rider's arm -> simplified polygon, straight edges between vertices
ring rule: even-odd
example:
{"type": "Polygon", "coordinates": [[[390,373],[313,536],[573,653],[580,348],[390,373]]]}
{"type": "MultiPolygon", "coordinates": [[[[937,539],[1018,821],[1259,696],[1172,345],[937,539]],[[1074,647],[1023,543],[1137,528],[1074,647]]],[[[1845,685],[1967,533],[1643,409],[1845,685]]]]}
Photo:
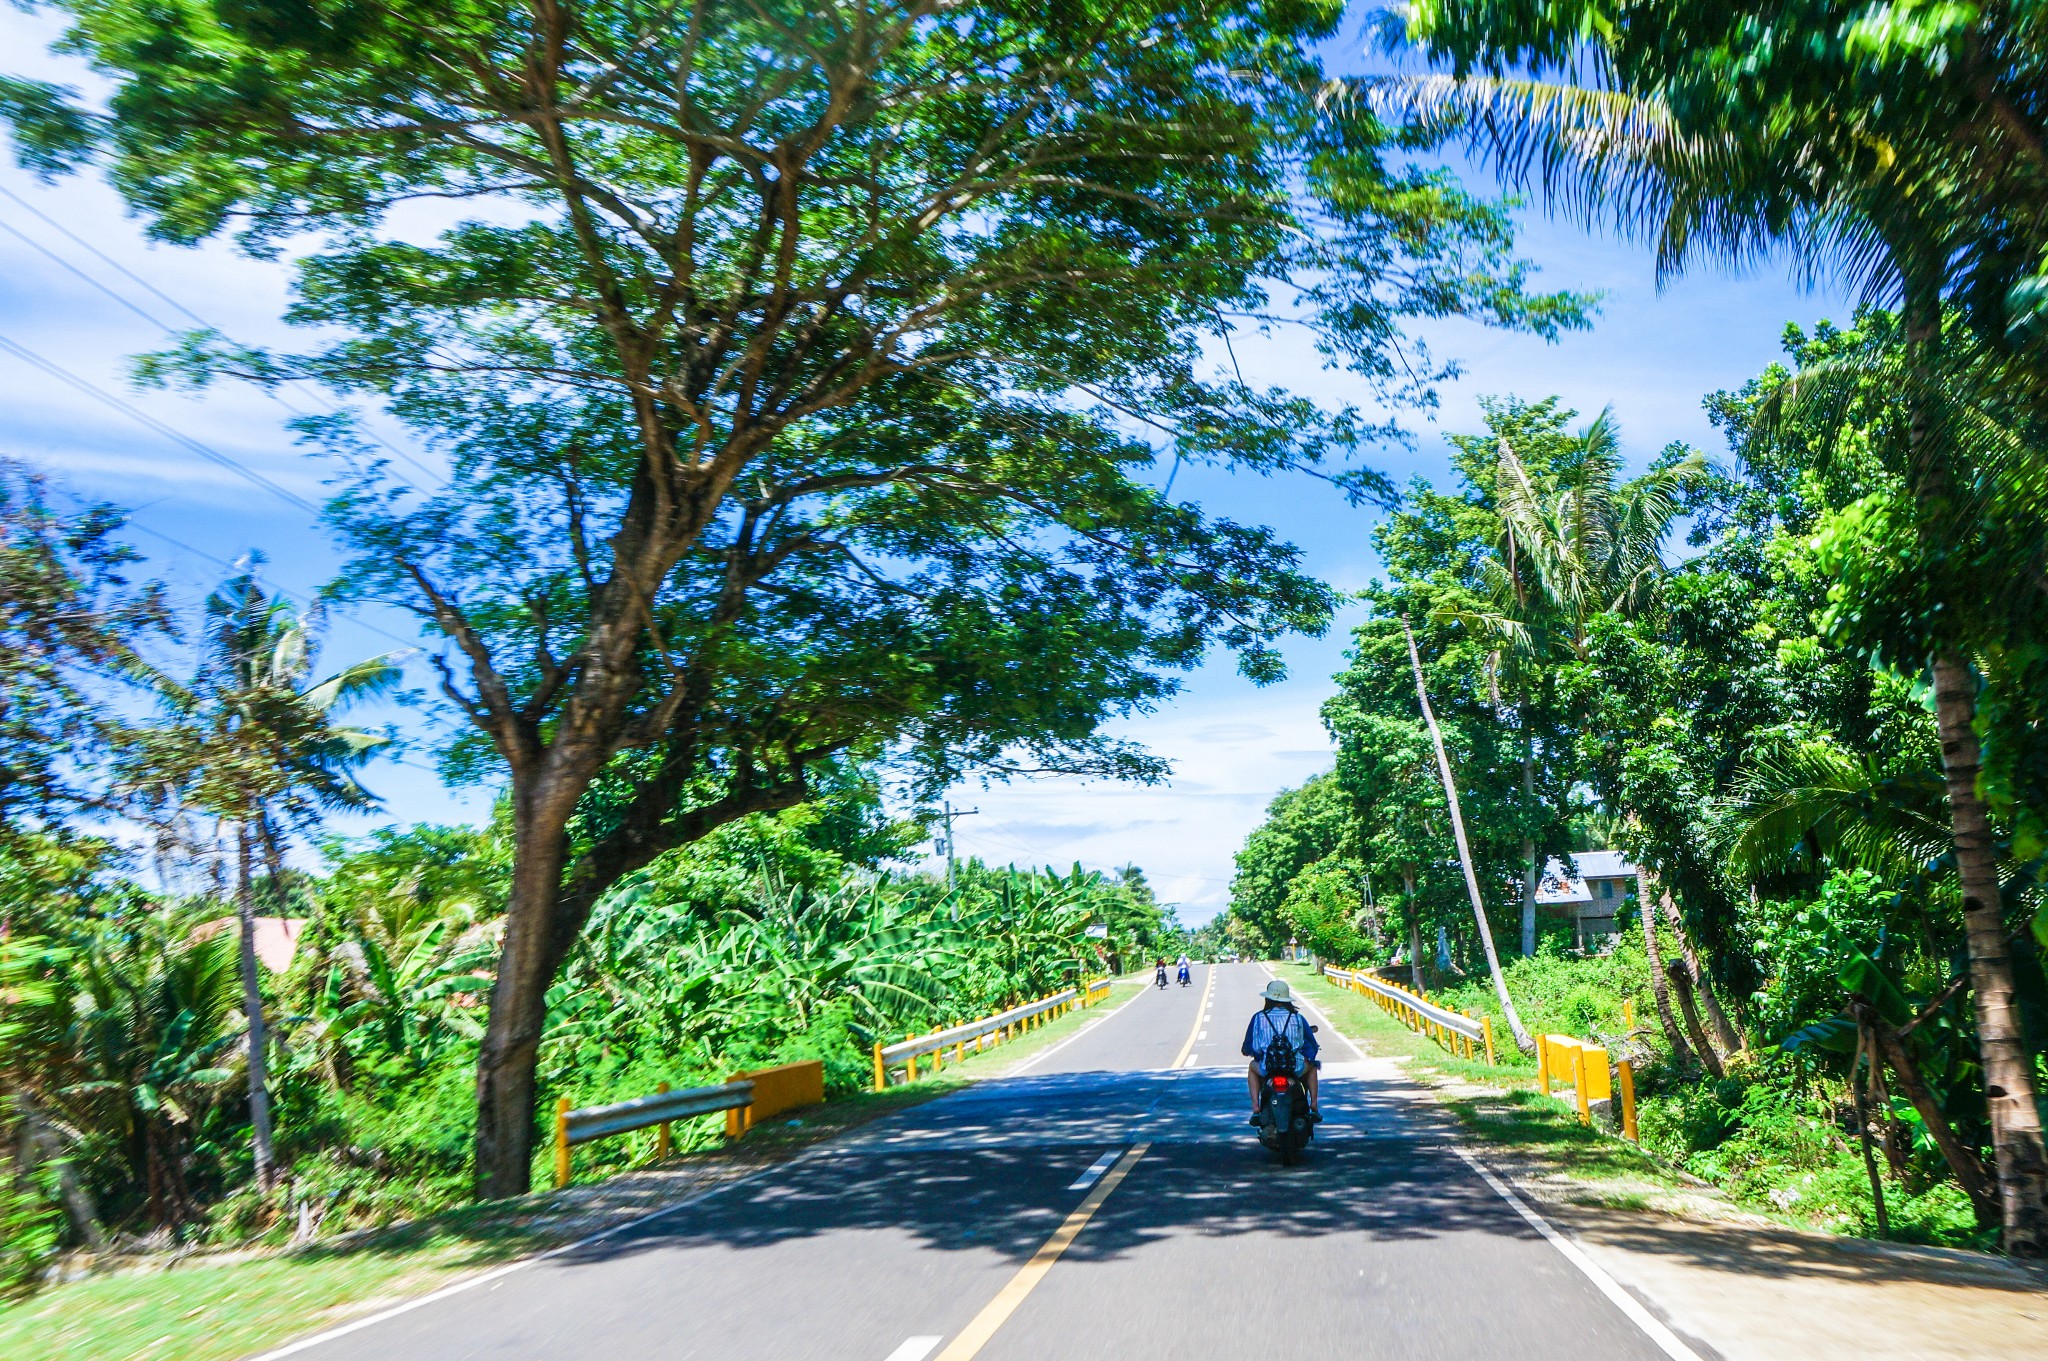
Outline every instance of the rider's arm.
{"type": "Polygon", "coordinates": [[[1256,1012],[1248,1024],[1241,1050],[1242,1055],[1255,1059],[1259,1056],[1255,1044],[1254,1038],[1260,1016],[1256,1012]]]}

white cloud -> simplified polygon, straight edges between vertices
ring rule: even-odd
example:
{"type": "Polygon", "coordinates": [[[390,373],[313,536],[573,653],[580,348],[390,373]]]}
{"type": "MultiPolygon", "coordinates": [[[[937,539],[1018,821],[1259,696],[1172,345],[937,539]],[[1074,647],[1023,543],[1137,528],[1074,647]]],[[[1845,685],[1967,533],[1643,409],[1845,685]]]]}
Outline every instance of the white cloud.
{"type": "Polygon", "coordinates": [[[955,806],[981,810],[955,824],[962,853],[996,863],[1082,865],[1106,871],[1132,862],[1142,867],[1162,899],[1179,905],[1183,921],[1199,922],[1226,906],[1235,853],[1277,792],[1312,775],[1330,760],[1331,747],[1317,712],[1330,687],[1325,668],[1305,668],[1295,679],[1261,692],[1235,679],[1204,674],[1182,701],[1154,715],[1117,725],[1118,735],[1136,739],[1173,760],[1174,775],[1159,787],[1053,777],[956,791],[955,806]]]}

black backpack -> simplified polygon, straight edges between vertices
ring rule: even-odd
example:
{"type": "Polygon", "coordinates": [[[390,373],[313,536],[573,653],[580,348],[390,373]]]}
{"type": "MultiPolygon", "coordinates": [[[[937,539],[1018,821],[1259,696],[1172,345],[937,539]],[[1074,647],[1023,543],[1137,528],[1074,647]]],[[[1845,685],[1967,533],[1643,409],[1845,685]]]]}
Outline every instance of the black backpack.
{"type": "MultiPolygon", "coordinates": [[[[1282,1074],[1292,1077],[1299,1077],[1303,1067],[1301,1055],[1287,1033],[1287,1021],[1283,1020],[1265,1047],[1260,1061],[1265,1075],[1282,1074]]],[[[1290,1018],[1298,1014],[1289,1009],[1283,1014],[1290,1018]]]]}

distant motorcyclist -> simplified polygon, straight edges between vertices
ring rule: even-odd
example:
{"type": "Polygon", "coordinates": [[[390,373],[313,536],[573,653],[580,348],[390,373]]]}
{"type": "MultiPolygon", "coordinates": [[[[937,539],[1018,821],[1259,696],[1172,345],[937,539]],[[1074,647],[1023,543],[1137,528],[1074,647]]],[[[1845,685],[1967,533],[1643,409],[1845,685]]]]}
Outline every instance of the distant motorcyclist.
{"type": "Polygon", "coordinates": [[[1167,961],[1162,957],[1157,960],[1155,976],[1155,986],[1163,988],[1167,985],[1167,961]]]}
{"type": "Polygon", "coordinates": [[[1185,985],[1191,981],[1191,962],[1187,954],[1183,953],[1179,956],[1177,963],[1177,979],[1180,984],[1185,985]]]}
{"type": "Polygon", "coordinates": [[[1276,1037],[1286,1037],[1299,1059],[1301,1071],[1290,1076],[1299,1077],[1306,1091],[1312,1119],[1319,1118],[1319,1049],[1314,1030],[1293,1004],[1288,983],[1275,978],[1262,992],[1263,1005],[1248,1024],[1241,1051],[1250,1061],[1247,1074],[1252,1114],[1256,1118],[1261,1110],[1261,1088],[1265,1055],[1276,1037]]]}

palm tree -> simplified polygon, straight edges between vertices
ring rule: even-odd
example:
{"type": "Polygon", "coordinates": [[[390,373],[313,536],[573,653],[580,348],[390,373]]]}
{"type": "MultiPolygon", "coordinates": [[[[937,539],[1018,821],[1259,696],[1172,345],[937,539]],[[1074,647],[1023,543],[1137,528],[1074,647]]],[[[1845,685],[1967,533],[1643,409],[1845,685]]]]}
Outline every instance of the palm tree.
{"type": "Polygon", "coordinates": [[[374,657],[310,684],[325,614],[316,606],[301,614],[265,589],[256,572],[263,559],[253,554],[205,602],[198,670],[189,684],[162,684],[169,722],[145,734],[137,750],[140,792],[158,804],[210,817],[233,837],[235,907],[239,925],[239,962],[247,1028],[247,1071],[257,1181],[267,1191],[277,1179],[266,1068],[267,1038],[256,953],[255,856],[265,856],[274,893],[282,890],[283,849],[290,835],[310,830],[327,811],[373,807],[375,800],[353,775],[388,736],[334,723],[341,709],[394,687],[401,675],[392,654],[374,657]]]}
{"type": "Polygon", "coordinates": [[[198,933],[170,915],[151,913],[82,924],[40,947],[38,991],[15,997],[7,1043],[0,1047],[0,1082],[29,1096],[58,1126],[104,1140],[124,1152],[153,1224],[175,1229],[200,1217],[186,1179],[186,1161],[205,1108],[229,1082],[233,1073],[221,1063],[240,1037],[234,1022],[236,982],[232,944],[221,935],[198,933]]]}
{"type": "MultiPolygon", "coordinates": [[[[1610,407],[1536,466],[1506,433],[1498,436],[1490,491],[1499,528],[1491,554],[1480,566],[1493,609],[1486,613],[1443,611],[1438,617],[1472,624],[1502,645],[1495,651],[1494,674],[1516,698],[1516,723],[1522,734],[1522,789],[1525,806],[1534,804],[1536,755],[1532,710],[1540,709],[1554,665],[1567,657],[1585,659],[1591,620],[1602,613],[1632,617],[1653,606],[1666,571],[1661,545],[1688,492],[1706,475],[1705,459],[1696,453],[1624,482],[1619,429],[1610,407]]],[[[1533,835],[1525,835],[1521,949],[1524,956],[1535,953],[1537,849],[1533,835]]]]}
{"type": "MultiPolygon", "coordinates": [[[[1961,83],[1937,75],[1908,89],[1897,71],[1884,100],[1872,100],[1856,81],[1866,74],[1836,53],[1834,33],[1780,35],[1770,51],[1791,64],[1783,89],[1764,79],[1703,85],[1690,68],[1675,75],[1667,25],[1646,14],[1639,25],[1615,25],[1570,58],[1587,34],[1555,34],[1483,57],[1493,71],[1535,57],[1539,69],[1578,61],[1586,82],[1482,75],[1371,82],[1365,95],[1397,104],[1442,134],[1461,133],[1514,183],[1536,182],[1551,203],[1655,237],[1659,274],[1676,273],[1700,253],[1742,263],[1787,248],[1811,271],[1831,270],[1869,289],[1888,289],[1900,304],[1908,381],[1897,396],[1906,409],[1908,492],[1924,509],[1919,528],[1930,560],[1964,528],[1955,515],[1957,468],[1923,402],[1943,367],[1943,305],[1951,290],[1986,304],[1999,324],[2008,287],[2042,254],[2038,190],[2045,163],[2041,140],[2021,119],[1996,116],[2004,71],[1961,83]],[[1665,97],[1681,81],[1687,96],[1682,119],[1665,97]],[[1660,51],[1650,58],[1632,45],[1655,30],[1660,51]],[[1746,102],[1766,86],[1774,92],[1767,108],[1746,102]]],[[[2048,1163],[2031,1057],[2024,1042],[1998,884],[1990,813],[1979,786],[1983,758],[1976,732],[1977,684],[1967,638],[1945,637],[1929,650],[1952,839],[1963,894],[1978,1026],[2010,1253],[2048,1255],[2048,1163]]],[[[1486,21],[1475,12],[1435,3],[1416,15],[1417,31],[1450,33],[1462,59],[1486,21]]],[[[1739,39],[1754,58],[1763,47],[1747,33],[1739,39]]]]}

